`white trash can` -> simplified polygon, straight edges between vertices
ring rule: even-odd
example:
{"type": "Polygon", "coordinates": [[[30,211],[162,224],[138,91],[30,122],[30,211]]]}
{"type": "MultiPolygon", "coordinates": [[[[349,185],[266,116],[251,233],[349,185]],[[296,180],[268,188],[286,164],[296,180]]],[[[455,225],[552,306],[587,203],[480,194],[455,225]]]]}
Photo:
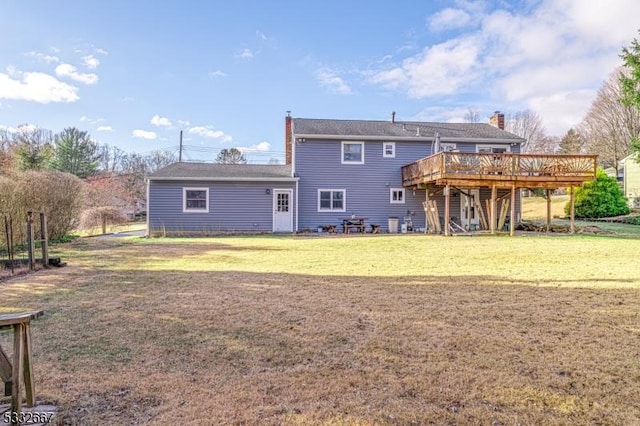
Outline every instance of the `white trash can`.
{"type": "Polygon", "coordinates": [[[398,233],[398,228],[399,218],[397,217],[389,217],[388,220],[388,229],[389,233],[398,233]]]}
{"type": "Polygon", "coordinates": [[[401,226],[401,233],[405,234],[406,232],[407,234],[408,227],[406,223],[403,223],[399,226],[401,226]]]}

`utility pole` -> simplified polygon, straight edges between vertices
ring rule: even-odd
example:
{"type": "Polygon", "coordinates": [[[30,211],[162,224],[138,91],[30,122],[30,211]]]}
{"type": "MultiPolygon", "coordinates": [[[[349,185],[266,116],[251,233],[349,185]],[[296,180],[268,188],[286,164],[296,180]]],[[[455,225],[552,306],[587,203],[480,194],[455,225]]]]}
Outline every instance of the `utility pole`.
{"type": "Polygon", "coordinates": [[[181,129],[180,134],[179,152],[179,162],[182,162],[182,158],[183,142],[183,132],[181,129]]]}

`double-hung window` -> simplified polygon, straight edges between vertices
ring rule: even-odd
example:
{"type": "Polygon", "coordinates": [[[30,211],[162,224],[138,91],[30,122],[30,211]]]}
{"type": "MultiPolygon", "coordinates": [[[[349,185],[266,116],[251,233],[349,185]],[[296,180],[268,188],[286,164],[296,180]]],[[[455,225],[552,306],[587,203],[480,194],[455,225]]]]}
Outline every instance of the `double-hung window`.
{"type": "Polygon", "coordinates": [[[342,153],[341,164],[364,164],[364,142],[346,142],[342,141],[342,153]]]}
{"type": "Polygon", "coordinates": [[[405,189],[403,188],[391,188],[390,191],[390,203],[393,204],[404,204],[405,202],[405,189]]]}
{"type": "Polygon", "coordinates": [[[209,213],[209,188],[183,188],[183,213],[209,213]]]}
{"type": "Polygon", "coordinates": [[[383,142],[383,158],[394,158],[395,156],[395,142],[383,142]]]}
{"type": "Polygon", "coordinates": [[[342,189],[318,189],[318,212],[345,212],[345,196],[346,190],[342,189]]]}

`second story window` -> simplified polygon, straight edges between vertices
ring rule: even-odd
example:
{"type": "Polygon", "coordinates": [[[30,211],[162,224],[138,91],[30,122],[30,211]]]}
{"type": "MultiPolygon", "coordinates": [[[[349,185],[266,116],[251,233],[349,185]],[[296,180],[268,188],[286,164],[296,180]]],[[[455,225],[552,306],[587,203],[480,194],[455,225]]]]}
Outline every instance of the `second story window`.
{"type": "Polygon", "coordinates": [[[395,142],[383,142],[383,157],[386,158],[394,158],[395,156],[395,142]]]}
{"type": "Polygon", "coordinates": [[[364,164],[364,142],[342,142],[342,155],[341,164],[364,164]]]}

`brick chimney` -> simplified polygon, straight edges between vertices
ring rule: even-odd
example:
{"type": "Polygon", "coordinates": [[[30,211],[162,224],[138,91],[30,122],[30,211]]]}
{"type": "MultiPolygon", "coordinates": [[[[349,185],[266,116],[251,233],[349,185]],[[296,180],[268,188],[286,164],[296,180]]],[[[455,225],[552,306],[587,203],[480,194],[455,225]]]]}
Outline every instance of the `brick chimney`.
{"type": "Polygon", "coordinates": [[[499,111],[495,111],[493,115],[490,117],[489,122],[492,126],[498,127],[500,129],[504,130],[505,125],[504,118],[504,114],[499,111]]]}
{"type": "Polygon", "coordinates": [[[291,111],[286,111],[287,114],[285,118],[285,164],[288,165],[292,164],[292,122],[291,111]]]}

